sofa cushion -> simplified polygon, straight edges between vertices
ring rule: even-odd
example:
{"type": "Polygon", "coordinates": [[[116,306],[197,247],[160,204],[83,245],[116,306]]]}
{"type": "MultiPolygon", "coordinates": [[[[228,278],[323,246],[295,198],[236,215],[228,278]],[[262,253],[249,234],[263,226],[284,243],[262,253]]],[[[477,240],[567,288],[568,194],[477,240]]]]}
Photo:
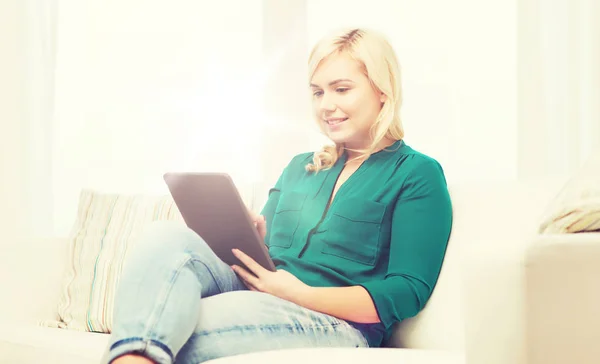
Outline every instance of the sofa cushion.
{"type": "MultiPolygon", "coordinates": [[[[77,364],[98,364],[109,342],[109,334],[83,332],[41,327],[33,325],[1,325],[0,330],[0,352],[2,356],[2,362],[13,363],[77,364]]],[[[415,364],[465,364],[464,355],[459,351],[445,351],[406,349],[356,349],[320,348],[318,349],[301,349],[279,350],[241,355],[212,360],[206,363],[217,364],[228,364],[241,363],[245,364],[278,362],[283,363],[305,363],[364,362],[415,364]]]]}
{"type": "Polygon", "coordinates": [[[327,364],[336,363],[390,363],[413,364],[465,364],[464,355],[458,351],[406,349],[362,348],[320,348],[316,349],[300,349],[278,350],[233,356],[210,360],[204,363],[211,364],[249,364],[282,363],[290,364],[299,363],[327,364]]]}
{"type": "Polygon", "coordinates": [[[592,155],[580,169],[568,182],[556,197],[544,217],[539,229],[540,233],[548,234],[578,233],[587,232],[600,231],[600,151],[592,155]]]}
{"type": "MultiPolygon", "coordinates": [[[[85,189],[80,194],[77,217],[69,240],[68,265],[58,306],[58,320],[43,321],[42,325],[83,331],[111,333],[114,308],[113,304],[120,275],[131,247],[136,243],[139,236],[149,223],[159,220],[173,220],[183,222],[183,218],[170,195],[127,194],[106,193],[85,189]]],[[[246,206],[252,207],[253,189],[252,183],[242,182],[235,183],[246,206]]]]}
{"type": "Polygon", "coordinates": [[[64,330],[23,324],[13,325],[3,323],[0,327],[0,350],[2,363],[34,363],[57,364],[97,364],[108,344],[109,335],[104,334],[64,330]]]}

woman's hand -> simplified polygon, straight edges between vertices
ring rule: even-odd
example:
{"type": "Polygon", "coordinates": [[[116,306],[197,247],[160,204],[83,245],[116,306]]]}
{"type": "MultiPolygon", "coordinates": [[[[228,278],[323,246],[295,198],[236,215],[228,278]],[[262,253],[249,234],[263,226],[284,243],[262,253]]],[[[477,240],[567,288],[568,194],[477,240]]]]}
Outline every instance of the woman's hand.
{"type": "Polygon", "coordinates": [[[264,241],[266,236],[267,230],[266,225],[266,221],[264,216],[256,214],[252,210],[248,209],[248,212],[261,237],[264,241]]]}
{"type": "Polygon", "coordinates": [[[290,273],[284,270],[277,270],[275,273],[264,268],[244,253],[234,248],[233,253],[250,271],[236,265],[231,266],[233,269],[243,281],[247,288],[253,291],[265,292],[283,299],[293,302],[311,288],[290,273]]]}

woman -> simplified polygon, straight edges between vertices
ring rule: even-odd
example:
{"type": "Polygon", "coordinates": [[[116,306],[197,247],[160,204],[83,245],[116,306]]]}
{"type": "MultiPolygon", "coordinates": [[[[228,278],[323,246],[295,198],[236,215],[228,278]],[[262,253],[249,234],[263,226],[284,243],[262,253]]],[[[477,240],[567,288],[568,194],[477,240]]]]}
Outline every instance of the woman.
{"type": "Polygon", "coordinates": [[[304,153],[293,158],[269,193],[268,201],[256,222],[278,270],[274,272],[266,271],[241,252],[234,252],[251,271],[229,266],[219,260],[198,235],[185,227],[171,223],[156,223],[143,236],[122,279],[117,297],[113,332],[104,362],[117,364],[132,363],[198,363],[214,358],[257,351],[305,347],[378,347],[389,337],[394,323],[417,314],[429,299],[438,277],[452,226],[451,204],[443,171],[436,161],[410,148],[403,140],[403,131],[399,116],[401,98],[398,63],[390,44],[378,34],[355,28],[321,40],[310,55],[310,88],[315,116],[320,128],[335,143],[316,153],[304,153]]]}

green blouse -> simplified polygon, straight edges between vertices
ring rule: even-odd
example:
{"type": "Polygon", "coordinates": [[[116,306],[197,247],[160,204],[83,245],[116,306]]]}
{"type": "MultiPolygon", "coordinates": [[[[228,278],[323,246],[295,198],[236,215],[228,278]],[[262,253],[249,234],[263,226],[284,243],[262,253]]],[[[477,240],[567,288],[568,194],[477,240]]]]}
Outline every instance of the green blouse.
{"type": "Polygon", "coordinates": [[[375,304],[381,323],[378,333],[367,338],[371,346],[378,346],[390,336],[393,323],[415,315],[424,307],[437,281],[451,231],[452,221],[452,207],[443,170],[437,161],[412,149],[402,141],[398,141],[389,147],[372,155],[342,184],[328,208],[328,201],[348,156],[344,154],[331,169],[315,173],[306,171],[305,166],[312,162],[313,152],[298,155],[289,163],[270,192],[262,213],[266,217],[268,234],[265,241],[276,266],[291,273],[308,285],[322,287],[362,286],[368,291],[375,304]]]}

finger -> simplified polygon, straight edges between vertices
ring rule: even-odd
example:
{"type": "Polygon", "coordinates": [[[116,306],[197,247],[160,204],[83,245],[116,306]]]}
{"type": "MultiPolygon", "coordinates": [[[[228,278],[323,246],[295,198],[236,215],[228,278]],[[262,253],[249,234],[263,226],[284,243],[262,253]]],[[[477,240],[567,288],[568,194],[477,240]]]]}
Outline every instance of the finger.
{"type": "Polygon", "coordinates": [[[248,290],[258,292],[260,291],[253,286],[247,282],[243,280],[242,281],[244,285],[245,285],[248,290]]]}
{"type": "Polygon", "coordinates": [[[232,249],[233,254],[253,273],[258,277],[259,277],[266,272],[266,269],[264,268],[254,260],[244,253],[238,249],[232,249]]]}
{"type": "Polygon", "coordinates": [[[260,292],[260,290],[248,282],[247,282],[242,279],[243,284],[245,285],[247,289],[251,291],[260,292]]]}
{"type": "Polygon", "coordinates": [[[249,284],[249,283],[242,279],[241,280],[242,282],[248,290],[252,290],[253,288],[253,286],[249,284]]]}
{"type": "Polygon", "coordinates": [[[246,283],[256,288],[259,282],[259,278],[249,272],[245,269],[236,265],[233,265],[232,268],[237,275],[246,283]]]}
{"type": "Polygon", "coordinates": [[[264,240],[266,236],[267,231],[266,222],[264,216],[260,216],[260,218],[257,223],[257,228],[260,235],[263,239],[264,240]]]}
{"type": "Polygon", "coordinates": [[[252,211],[253,210],[248,209],[248,213],[251,219],[255,225],[256,225],[259,219],[259,215],[258,215],[252,211]]]}

